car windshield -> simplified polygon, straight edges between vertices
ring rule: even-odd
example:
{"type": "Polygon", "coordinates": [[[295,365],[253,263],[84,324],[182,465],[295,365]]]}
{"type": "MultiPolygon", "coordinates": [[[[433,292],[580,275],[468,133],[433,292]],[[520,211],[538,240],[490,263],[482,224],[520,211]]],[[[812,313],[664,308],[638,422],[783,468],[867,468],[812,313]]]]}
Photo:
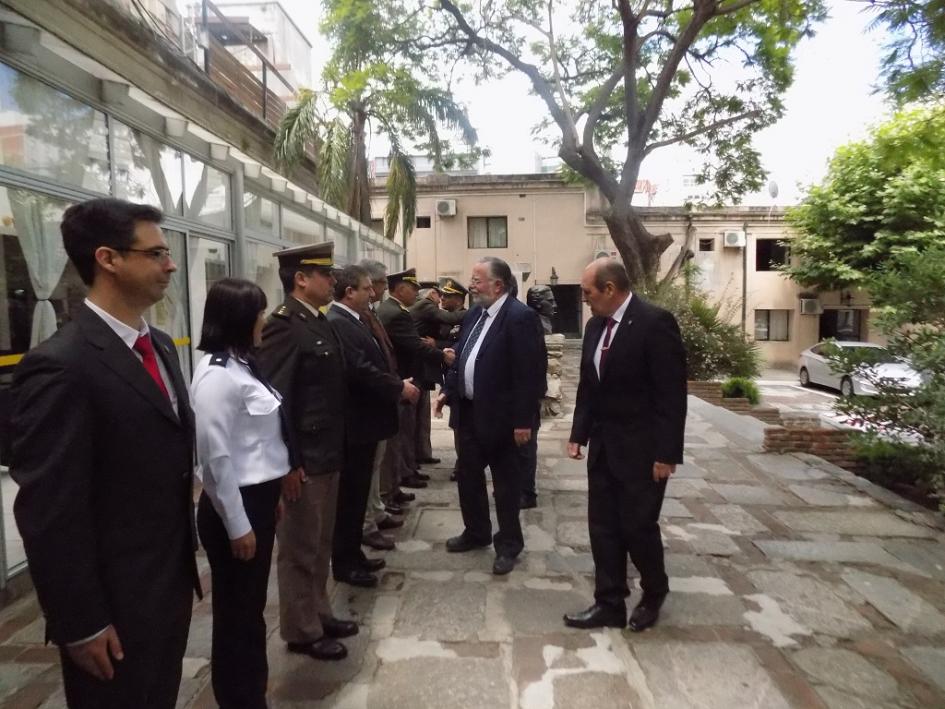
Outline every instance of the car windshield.
{"type": "Polygon", "coordinates": [[[858,360],[868,364],[881,364],[898,362],[901,361],[886,349],[879,347],[867,347],[860,346],[856,347],[849,347],[843,348],[854,354],[858,360]]]}

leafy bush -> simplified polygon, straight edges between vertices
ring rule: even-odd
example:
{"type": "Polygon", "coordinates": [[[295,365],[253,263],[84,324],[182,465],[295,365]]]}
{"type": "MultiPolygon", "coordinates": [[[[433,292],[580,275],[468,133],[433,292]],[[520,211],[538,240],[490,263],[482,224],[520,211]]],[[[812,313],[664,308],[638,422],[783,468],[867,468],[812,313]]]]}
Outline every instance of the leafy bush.
{"type": "Polygon", "coordinates": [[[759,390],[756,384],[750,379],[742,377],[733,377],[723,382],[721,388],[722,398],[745,398],[753,405],[759,404],[761,399],[759,390]]]}
{"type": "Polygon", "coordinates": [[[678,282],[665,283],[647,294],[648,299],[673,313],[679,324],[687,356],[687,375],[690,380],[705,381],[728,376],[754,378],[760,373],[760,354],[758,348],[742,331],[740,325],[731,323],[728,312],[723,312],[724,303],[714,304],[709,301],[708,297],[693,285],[695,269],[686,269],[682,283],[678,282]]]}
{"type": "Polygon", "coordinates": [[[853,437],[854,452],[859,467],[858,471],[860,475],[880,485],[901,492],[917,493],[922,498],[938,498],[940,506],[945,506],[945,498],[943,498],[945,468],[933,449],[926,446],[918,446],[902,442],[884,439],[868,434],[853,437]]]}

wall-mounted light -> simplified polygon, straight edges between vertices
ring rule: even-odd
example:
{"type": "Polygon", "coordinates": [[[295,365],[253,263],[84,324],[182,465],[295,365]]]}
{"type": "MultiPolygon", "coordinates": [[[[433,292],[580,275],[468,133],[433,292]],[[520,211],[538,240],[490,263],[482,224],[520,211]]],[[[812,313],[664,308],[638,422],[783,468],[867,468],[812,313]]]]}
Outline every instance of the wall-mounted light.
{"type": "Polygon", "coordinates": [[[549,283],[551,286],[555,286],[558,284],[559,278],[554,266],[552,266],[550,275],[549,279],[549,283]]]}
{"type": "Polygon", "coordinates": [[[251,179],[256,179],[260,178],[262,166],[258,163],[252,162],[245,162],[243,165],[244,176],[251,179]]]}
{"type": "Polygon", "coordinates": [[[226,161],[229,153],[229,145],[212,143],[210,145],[210,156],[212,160],[220,162],[226,161]]]}
{"type": "Polygon", "coordinates": [[[171,117],[165,117],[165,134],[169,137],[173,137],[178,138],[183,136],[186,131],[188,123],[186,119],[171,117]]]}

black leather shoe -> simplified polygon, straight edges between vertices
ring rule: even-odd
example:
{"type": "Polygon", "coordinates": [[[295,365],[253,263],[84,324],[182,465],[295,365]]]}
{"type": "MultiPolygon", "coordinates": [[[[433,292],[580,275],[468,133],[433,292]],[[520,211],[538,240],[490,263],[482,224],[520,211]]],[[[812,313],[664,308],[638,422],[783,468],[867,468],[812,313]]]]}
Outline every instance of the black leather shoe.
{"type": "Polygon", "coordinates": [[[492,573],[495,575],[504,575],[510,573],[514,568],[516,561],[514,557],[499,555],[494,561],[492,569],[492,573]]]}
{"type": "Polygon", "coordinates": [[[626,624],[626,611],[595,604],[584,611],[563,615],[565,625],[576,628],[587,629],[603,627],[614,627],[623,628],[626,624]]]}
{"type": "Polygon", "coordinates": [[[362,536],[362,545],[366,546],[379,551],[389,551],[395,548],[394,540],[378,531],[374,531],[362,536]]]}
{"type": "Polygon", "coordinates": [[[440,458],[430,457],[428,458],[420,458],[416,461],[421,464],[426,464],[435,465],[440,463],[440,458]]]}
{"type": "Polygon", "coordinates": [[[427,487],[428,485],[426,481],[420,479],[414,475],[402,479],[400,484],[403,487],[414,489],[422,489],[427,487]]]}
{"type": "Polygon", "coordinates": [[[376,572],[386,568],[386,561],[381,558],[365,558],[360,561],[361,568],[368,572],[376,572]]]}
{"type": "Polygon", "coordinates": [[[396,519],[390,516],[388,516],[378,522],[376,526],[381,530],[389,530],[398,528],[403,526],[404,523],[402,519],[396,519]]]}
{"type": "Polygon", "coordinates": [[[657,621],[659,617],[659,611],[666,597],[666,594],[656,596],[644,597],[634,609],[631,614],[628,626],[632,632],[640,632],[654,625],[657,621]]]}
{"type": "Polygon", "coordinates": [[[415,494],[402,491],[398,491],[393,497],[393,500],[396,504],[401,505],[414,501],[416,498],[415,494]]]}
{"type": "Polygon", "coordinates": [[[446,548],[448,552],[455,553],[460,553],[480,548],[491,546],[491,540],[478,542],[469,538],[464,534],[448,539],[446,543],[446,548]]]}
{"type": "Polygon", "coordinates": [[[537,497],[533,496],[522,495],[520,499],[520,509],[524,510],[527,509],[533,509],[537,507],[537,497]]]}
{"type": "Polygon", "coordinates": [[[333,618],[322,619],[322,626],[326,637],[337,639],[353,636],[358,634],[359,630],[357,623],[353,621],[333,618]]]}
{"type": "Polygon", "coordinates": [[[344,659],[347,655],[347,650],[344,645],[333,639],[325,637],[311,643],[288,643],[287,648],[289,652],[297,654],[304,654],[318,660],[329,661],[336,661],[344,659]]]}
{"type": "Polygon", "coordinates": [[[333,575],[336,581],[359,587],[371,588],[376,587],[378,583],[378,579],[373,573],[360,569],[353,569],[347,571],[337,572],[333,575]]]}
{"type": "Polygon", "coordinates": [[[413,477],[421,481],[428,482],[431,478],[431,476],[421,472],[419,470],[414,472],[413,477]]]}
{"type": "Polygon", "coordinates": [[[450,481],[457,481],[458,477],[458,472],[457,470],[453,470],[450,475],[450,481]]]}
{"type": "Polygon", "coordinates": [[[385,505],[385,510],[387,514],[400,516],[404,515],[406,511],[405,508],[394,504],[385,505]]]}

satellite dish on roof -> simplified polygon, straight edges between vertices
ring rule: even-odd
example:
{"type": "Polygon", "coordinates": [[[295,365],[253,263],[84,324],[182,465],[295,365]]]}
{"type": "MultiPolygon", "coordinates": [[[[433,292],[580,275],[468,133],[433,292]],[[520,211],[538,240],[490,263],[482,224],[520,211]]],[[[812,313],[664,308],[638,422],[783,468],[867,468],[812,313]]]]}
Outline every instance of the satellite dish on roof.
{"type": "Polygon", "coordinates": [[[768,192],[772,199],[777,198],[779,191],[778,185],[776,181],[772,180],[768,184],[768,192]]]}

